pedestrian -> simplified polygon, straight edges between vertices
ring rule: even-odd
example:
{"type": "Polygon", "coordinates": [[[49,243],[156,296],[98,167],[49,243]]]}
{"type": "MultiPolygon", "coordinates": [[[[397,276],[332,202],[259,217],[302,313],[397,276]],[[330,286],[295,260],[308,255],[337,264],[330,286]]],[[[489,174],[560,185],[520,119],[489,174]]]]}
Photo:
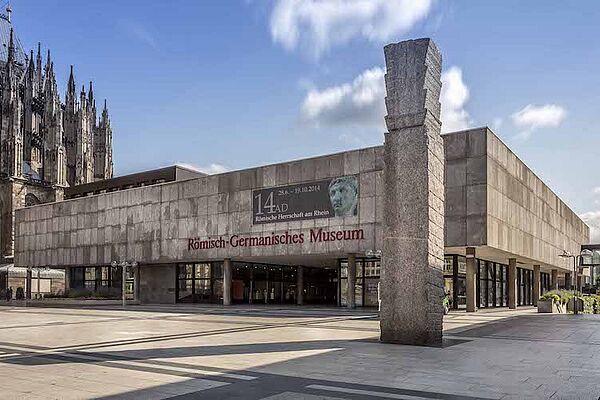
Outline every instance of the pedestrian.
{"type": "Polygon", "coordinates": [[[11,300],[12,298],[12,287],[9,287],[6,291],[5,295],[6,299],[7,302],[11,300]]]}

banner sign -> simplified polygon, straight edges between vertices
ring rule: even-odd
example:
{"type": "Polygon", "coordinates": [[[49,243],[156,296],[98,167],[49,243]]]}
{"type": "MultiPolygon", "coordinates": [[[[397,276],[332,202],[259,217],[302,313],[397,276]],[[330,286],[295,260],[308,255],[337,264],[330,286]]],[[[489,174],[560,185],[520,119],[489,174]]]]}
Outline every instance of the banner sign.
{"type": "Polygon", "coordinates": [[[357,215],[358,211],[359,188],[357,176],[346,176],[336,178],[307,183],[257,190],[253,190],[253,224],[261,224],[321,218],[341,217],[357,215]]]}

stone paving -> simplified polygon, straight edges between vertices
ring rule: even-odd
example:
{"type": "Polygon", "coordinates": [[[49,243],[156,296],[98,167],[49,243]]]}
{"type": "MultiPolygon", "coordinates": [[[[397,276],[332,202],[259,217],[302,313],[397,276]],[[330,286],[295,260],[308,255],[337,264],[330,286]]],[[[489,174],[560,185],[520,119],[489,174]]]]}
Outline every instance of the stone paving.
{"type": "Polygon", "coordinates": [[[0,399],[7,399],[304,399],[549,399],[598,399],[600,395],[600,320],[597,316],[536,314],[532,309],[513,311],[481,311],[475,314],[452,313],[444,319],[444,345],[440,347],[416,347],[378,343],[378,315],[369,312],[314,308],[277,308],[170,306],[159,307],[133,306],[125,310],[115,307],[75,308],[49,308],[0,306],[0,399]]]}

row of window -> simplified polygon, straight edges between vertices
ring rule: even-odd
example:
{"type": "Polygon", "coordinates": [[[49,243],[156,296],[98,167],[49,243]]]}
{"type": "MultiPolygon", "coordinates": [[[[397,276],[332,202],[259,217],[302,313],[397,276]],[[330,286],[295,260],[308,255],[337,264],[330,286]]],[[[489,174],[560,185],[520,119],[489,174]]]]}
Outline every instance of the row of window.
{"type": "MultiPolygon", "coordinates": [[[[297,267],[239,262],[232,262],[231,298],[233,303],[278,304],[295,304],[298,298],[297,277],[297,267]]],[[[182,264],[177,265],[177,277],[176,296],[178,302],[221,303],[223,298],[223,264],[219,262],[206,263],[182,264]]],[[[305,268],[303,270],[304,281],[303,294],[303,301],[307,304],[337,304],[337,270],[325,268],[305,268]]]]}
{"type": "MultiPolygon", "coordinates": [[[[297,299],[297,268],[286,266],[232,262],[232,300],[236,303],[263,303],[295,304],[297,299]]],[[[178,264],[176,275],[176,296],[177,302],[221,303],[223,298],[223,262],[218,262],[178,264]]],[[[341,259],[338,269],[316,268],[304,268],[304,289],[303,296],[305,303],[347,305],[348,301],[348,260],[341,259]]],[[[477,307],[502,307],[508,304],[507,265],[477,259],[477,307]]],[[[355,291],[355,306],[374,307],[378,305],[381,264],[379,260],[358,258],[356,262],[355,291]]],[[[104,288],[120,289],[122,285],[121,267],[102,266],[100,267],[80,267],[71,269],[71,288],[84,288],[94,291],[104,288]]],[[[450,308],[460,308],[466,305],[466,260],[464,256],[452,255],[445,257],[444,272],[446,294],[450,297],[450,308]]],[[[533,301],[533,271],[517,267],[517,305],[531,305],[533,301]]],[[[542,293],[550,289],[550,274],[541,273],[540,284],[542,293]]],[[[133,272],[129,270],[128,280],[133,278],[133,272]]]]}
{"type": "MultiPolygon", "coordinates": [[[[506,307],[508,303],[508,287],[507,283],[508,273],[508,265],[476,259],[477,288],[476,299],[477,307],[483,308],[490,307],[506,307]]],[[[444,268],[445,290],[449,298],[451,308],[458,309],[466,306],[466,257],[458,255],[447,255],[445,259],[444,268]]],[[[533,270],[517,267],[517,305],[533,305],[533,270]]],[[[550,289],[550,274],[541,272],[540,277],[541,295],[550,289]]]]}

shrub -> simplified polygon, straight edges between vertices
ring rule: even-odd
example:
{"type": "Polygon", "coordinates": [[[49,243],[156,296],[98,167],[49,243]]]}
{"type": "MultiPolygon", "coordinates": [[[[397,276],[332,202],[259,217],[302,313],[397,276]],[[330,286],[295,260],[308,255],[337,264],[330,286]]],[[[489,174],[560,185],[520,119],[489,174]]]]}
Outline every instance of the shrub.
{"type": "Polygon", "coordinates": [[[44,298],[65,298],[68,296],[61,290],[58,291],[53,293],[48,293],[44,295],[44,298]]]}
{"type": "Polygon", "coordinates": [[[102,287],[100,288],[94,292],[94,297],[105,299],[116,298],[120,298],[122,292],[118,289],[110,287],[102,287]]]}
{"type": "Polygon", "coordinates": [[[68,293],[68,297],[73,298],[84,298],[91,297],[93,292],[89,289],[85,288],[81,288],[77,289],[70,289],[68,293]]]}

